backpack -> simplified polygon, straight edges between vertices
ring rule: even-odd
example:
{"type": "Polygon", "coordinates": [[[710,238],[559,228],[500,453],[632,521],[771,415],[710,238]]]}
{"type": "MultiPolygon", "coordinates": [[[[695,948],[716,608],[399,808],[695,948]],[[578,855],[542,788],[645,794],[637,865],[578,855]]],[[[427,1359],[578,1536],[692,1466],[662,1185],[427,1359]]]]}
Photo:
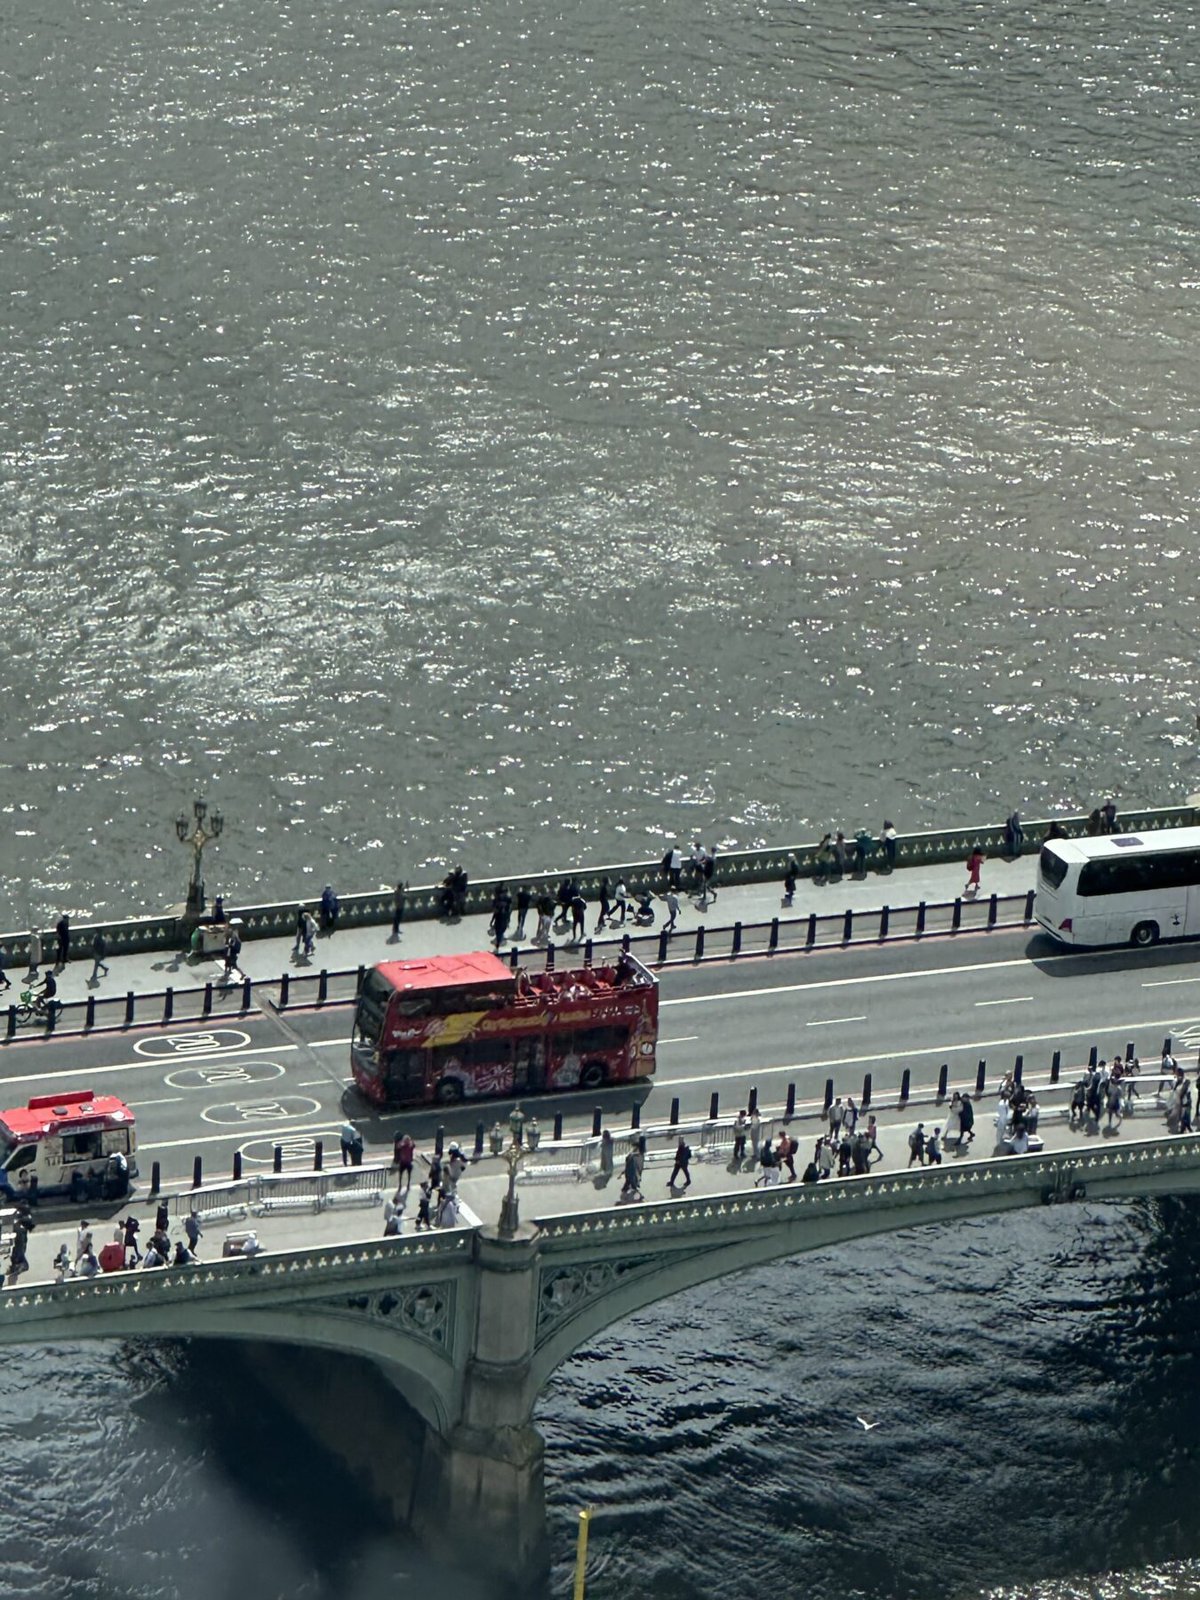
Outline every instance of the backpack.
{"type": "Polygon", "coordinates": [[[681,1161],[685,1163],[690,1161],[692,1155],[692,1151],[690,1145],[684,1144],[679,1153],[681,1161]]]}
{"type": "Polygon", "coordinates": [[[919,1135],[915,1129],[909,1136],[908,1140],[908,1144],[910,1151],[915,1152],[918,1147],[919,1135]]]}

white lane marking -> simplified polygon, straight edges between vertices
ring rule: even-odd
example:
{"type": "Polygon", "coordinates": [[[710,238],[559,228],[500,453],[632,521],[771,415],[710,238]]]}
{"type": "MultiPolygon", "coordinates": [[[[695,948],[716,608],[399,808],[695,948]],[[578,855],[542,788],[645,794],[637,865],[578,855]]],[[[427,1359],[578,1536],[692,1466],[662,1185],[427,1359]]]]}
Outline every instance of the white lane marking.
{"type": "Polygon", "coordinates": [[[679,1036],[667,1039],[659,1039],[657,1042],[660,1047],[669,1044],[676,1044],[686,1042],[695,1042],[701,1037],[697,1035],[691,1036],[679,1036]]]}
{"type": "Polygon", "coordinates": [[[151,1035],[136,1042],[133,1047],[135,1054],[169,1059],[202,1055],[207,1058],[213,1055],[247,1048],[250,1044],[251,1035],[242,1029],[214,1027],[205,1030],[167,1035],[151,1035]],[[222,1044],[221,1039],[237,1039],[239,1044],[222,1044]]]}
{"type": "Polygon", "coordinates": [[[945,1057],[957,1051],[981,1053],[998,1048],[1042,1043],[1061,1044],[1068,1040],[1081,1039],[1096,1042],[1101,1034],[1108,1033],[1126,1038],[1133,1028],[1170,1030],[1178,1027],[1178,1019],[1162,1021],[1152,1019],[1136,1023],[1121,1022],[1098,1025],[1085,1030],[1063,1031],[1040,1035],[1027,1035],[970,1042],[966,1041],[919,1049],[906,1049],[820,1061],[732,1070],[683,1078],[656,1079],[656,1085],[662,1088],[729,1081],[785,1073],[826,1072],[834,1068],[881,1063],[898,1063],[923,1057],[945,1057]]]}
{"type": "Polygon", "coordinates": [[[816,1027],[829,1026],[866,1021],[866,1015],[831,1019],[811,1020],[805,1023],[806,1027],[816,1027]]]}
{"type": "Polygon", "coordinates": [[[191,1148],[195,1146],[229,1142],[234,1139],[249,1142],[256,1138],[269,1139],[273,1142],[284,1142],[290,1137],[309,1136],[327,1136],[332,1139],[337,1139],[337,1130],[326,1124],[319,1124],[296,1128],[283,1129],[264,1128],[260,1129],[232,1128],[221,1134],[207,1135],[146,1144],[139,1142],[138,1154],[148,1151],[191,1148]]]}
{"type": "Polygon", "coordinates": [[[1068,954],[1032,958],[1024,957],[911,971],[898,971],[752,989],[735,990],[706,995],[660,999],[660,1008],[754,998],[851,986],[861,987],[873,983],[905,981],[931,977],[943,977],[1000,970],[1010,967],[1027,968],[1031,965],[1043,966],[1052,962],[1087,959],[1092,956],[1112,956],[1111,948],[1091,952],[1072,952],[1068,954]]]}
{"type": "Polygon", "coordinates": [[[981,1001],[976,1001],[974,1005],[978,1008],[1013,1004],[1028,1003],[1032,1001],[1033,997],[1014,997],[981,1001]]]}
{"type": "Polygon", "coordinates": [[[1200,977],[1167,980],[1147,981],[1143,982],[1142,987],[1158,987],[1171,986],[1200,983],[1200,977]]]}
{"type": "Polygon", "coordinates": [[[295,1086],[299,1088],[312,1087],[320,1087],[325,1088],[330,1086],[331,1080],[322,1078],[321,1080],[310,1080],[301,1082],[295,1086]]]}
{"type": "Polygon", "coordinates": [[[177,1096],[150,1100],[124,1102],[132,1109],[140,1109],[145,1107],[166,1104],[184,1103],[187,1097],[183,1096],[177,1096]]]}
{"type": "Polygon", "coordinates": [[[306,1048],[310,1049],[331,1048],[335,1047],[348,1049],[350,1044],[349,1038],[339,1038],[327,1040],[313,1041],[306,1043],[306,1048]]]}

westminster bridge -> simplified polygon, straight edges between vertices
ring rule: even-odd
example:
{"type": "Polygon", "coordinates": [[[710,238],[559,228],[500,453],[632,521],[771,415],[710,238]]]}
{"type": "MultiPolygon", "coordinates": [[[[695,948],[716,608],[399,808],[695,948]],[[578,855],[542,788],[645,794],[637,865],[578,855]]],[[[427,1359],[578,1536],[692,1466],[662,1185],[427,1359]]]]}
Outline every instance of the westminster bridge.
{"type": "Polygon", "coordinates": [[[540,1216],[506,1237],[473,1218],[449,1229],[390,1237],[363,1238],[363,1219],[345,1211],[289,1222],[294,1245],[271,1233],[260,1256],[221,1258],[173,1271],[131,1271],[54,1283],[23,1278],[0,1298],[0,1342],[13,1345],[129,1337],[211,1338],[238,1341],[267,1386],[431,1548],[462,1560],[462,1540],[449,1552],[444,1543],[467,1517],[479,1536],[469,1543],[492,1572],[522,1583],[545,1568],[543,1444],[531,1420],[537,1397],[557,1366],[608,1327],[655,1301],[730,1273],[879,1233],[1056,1203],[1186,1194],[1200,1189],[1200,1136],[1119,1137],[1035,1154],[949,1162],[941,1166],[714,1194],[540,1216]]]}

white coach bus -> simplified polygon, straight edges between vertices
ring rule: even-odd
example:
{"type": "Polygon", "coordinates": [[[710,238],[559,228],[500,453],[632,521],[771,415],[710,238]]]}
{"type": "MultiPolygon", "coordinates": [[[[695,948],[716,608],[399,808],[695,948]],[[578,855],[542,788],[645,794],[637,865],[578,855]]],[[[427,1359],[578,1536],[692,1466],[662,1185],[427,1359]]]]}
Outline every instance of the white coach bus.
{"type": "Polygon", "coordinates": [[[1200,935],[1200,827],[1153,831],[1144,836],[1132,833],[1046,841],[1040,854],[1035,910],[1036,921],[1057,940],[1073,945],[1096,946],[1123,944],[1146,947],[1163,938],[1180,938],[1200,935]]]}

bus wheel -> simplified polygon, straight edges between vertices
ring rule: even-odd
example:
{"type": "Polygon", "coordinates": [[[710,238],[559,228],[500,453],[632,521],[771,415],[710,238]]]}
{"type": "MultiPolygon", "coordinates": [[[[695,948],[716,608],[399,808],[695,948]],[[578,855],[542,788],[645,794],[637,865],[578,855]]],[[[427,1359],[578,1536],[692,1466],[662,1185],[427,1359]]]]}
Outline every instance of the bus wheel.
{"type": "Polygon", "coordinates": [[[459,1080],[452,1078],[444,1078],[438,1082],[435,1092],[435,1098],[438,1103],[445,1105],[459,1103],[463,1098],[463,1087],[459,1080]]]}
{"type": "Polygon", "coordinates": [[[580,1077],[580,1086],[584,1089],[591,1090],[599,1087],[604,1083],[606,1075],[604,1064],[598,1061],[590,1061],[583,1066],[580,1077]]]}
{"type": "Polygon", "coordinates": [[[1160,931],[1158,925],[1153,922],[1142,922],[1134,927],[1131,937],[1131,944],[1136,947],[1149,947],[1158,942],[1160,931]]]}

